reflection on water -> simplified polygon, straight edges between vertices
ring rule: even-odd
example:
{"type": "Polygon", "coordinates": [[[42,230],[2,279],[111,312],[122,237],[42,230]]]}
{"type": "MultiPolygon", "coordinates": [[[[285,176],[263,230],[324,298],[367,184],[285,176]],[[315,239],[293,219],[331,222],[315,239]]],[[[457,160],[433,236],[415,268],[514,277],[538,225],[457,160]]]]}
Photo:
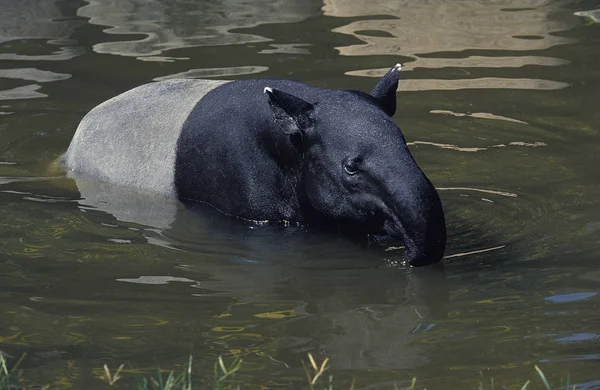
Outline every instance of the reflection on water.
{"type": "Polygon", "coordinates": [[[192,78],[222,78],[220,77],[228,78],[234,76],[256,74],[264,72],[268,70],[268,68],[263,66],[242,66],[238,67],[207,68],[201,69],[194,69],[171,75],[158,77],[153,80],[156,81],[162,81],[171,79],[192,78]]]}
{"type": "MultiPolygon", "coordinates": [[[[36,55],[23,54],[7,53],[0,53],[0,60],[4,60],[31,61],[63,61],[70,60],[85,53],[81,47],[73,46],[68,46],[66,47],[61,47],[54,50],[54,47],[50,54],[36,55]]],[[[57,40],[56,43],[60,43],[57,40]]]]}
{"type": "MultiPolygon", "coordinates": [[[[525,66],[558,66],[568,63],[565,59],[542,56],[531,56],[530,52],[545,50],[557,45],[571,43],[572,39],[558,36],[556,33],[570,29],[571,25],[562,20],[556,20],[552,14],[567,2],[546,0],[508,1],[492,3],[481,1],[450,1],[440,0],[424,2],[380,0],[367,2],[355,0],[324,0],[324,14],[338,17],[390,15],[391,19],[359,20],[333,30],[354,36],[364,43],[338,47],[340,54],[346,56],[392,55],[412,59],[405,69],[436,69],[448,67],[459,68],[468,76],[477,68],[517,68],[525,66]],[[498,56],[500,50],[525,53],[521,55],[498,56]],[[388,34],[380,37],[370,31],[382,31],[388,34]],[[478,51],[474,56],[468,51],[478,51]]],[[[399,87],[404,90],[447,90],[469,88],[553,89],[565,88],[568,84],[551,80],[510,78],[459,78],[454,75],[453,80],[432,79],[410,80],[399,87]]],[[[385,73],[384,69],[362,69],[347,73],[351,75],[378,77],[385,73]]]]}
{"type": "MultiPolygon", "coordinates": [[[[2,14],[0,21],[0,60],[33,61],[62,61],[74,58],[84,53],[81,47],[73,46],[75,42],[69,39],[77,27],[84,23],[75,17],[76,6],[67,2],[58,0],[41,0],[37,1],[29,0],[0,0],[0,7],[2,14]],[[42,40],[48,43],[50,47],[39,48],[38,40],[42,40]]],[[[13,79],[43,83],[59,81],[70,78],[70,74],[62,74],[36,68],[13,68],[11,69],[0,69],[0,100],[13,100],[43,98],[48,96],[38,90],[42,88],[39,84],[20,85],[20,83],[11,88],[7,88],[4,79],[13,79]]]]}
{"type": "Polygon", "coordinates": [[[42,82],[48,82],[65,80],[71,77],[70,75],[66,74],[62,74],[54,73],[49,71],[45,71],[33,68],[17,68],[13,69],[0,69],[0,78],[11,78],[31,81],[42,82]]]}
{"type": "Polygon", "coordinates": [[[408,146],[415,145],[425,145],[437,147],[443,149],[447,149],[462,152],[476,152],[489,150],[491,148],[503,148],[509,146],[541,147],[548,145],[546,143],[540,142],[529,143],[517,141],[511,142],[507,144],[498,144],[482,147],[461,147],[457,145],[449,144],[445,144],[433,142],[425,141],[415,141],[407,143],[408,146]]]}
{"type": "Polygon", "coordinates": [[[2,9],[2,17],[0,20],[0,44],[13,40],[26,39],[47,39],[56,40],[69,38],[76,27],[82,24],[82,20],[69,19],[68,16],[74,17],[75,7],[67,2],[59,0],[0,0],[0,9],[2,9]]]}
{"type": "MultiPolygon", "coordinates": [[[[0,79],[14,79],[28,81],[33,81],[41,83],[60,81],[70,78],[71,76],[67,74],[60,74],[49,71],[45,71],[34,68],[16,68],[14,69],[0,69],[0,79]]],[[[6,90],[0,90],[0,100],[28,99],[46,97],[46,95],[37,91],[42,87],[37,84],[33,84],[6,90]]]]}
{"type": "Polygon", "coordinates": [[[438,0],[425,2],[378,0],[368,3],[355,0],[324,0],[324,14],[340,17],[375,15],[388,15],[396,17],[390,20],[381,20],[376,23],[368,20],[355,22],[338,30],[347,33],[363,30],[383,30],[393,35],[397,50],[393,50],[392,42],[386,43],[386,38],[368,36],[366,45],[351,46],[339,49],[343,55],[363,55],[403,53],[415,55],[419,54],[469,50],[467,49],[523,51],[542,50],[560,44],[572,42],[569,38],[559,37],[552,33],[567,30],[570,26],[562,21],[555,20],[550,16],[566,1],[534,0],[512,0],[493,3],[467,0],[457,1],[438,0]]]}
{"type": "Polygon", "coordinates": [[[43,98],[48,96],[37,91],[42,87],[40,85],[34,84],[21,87],[17,87],[12,89],[0,91],[0,100],[13,100],[26,99],[43,98]]]}
{"type": "MultiPolygon", "coordinates": [[[[524,124],[528,124],[527,122],[516,119],[488,113],[459,113],[447,110],[431,110],[430,113],[437,114],[441,114],[457,116],[459,117],[468,116],[475,118],[493,119],[498,120],[502,120],[524,124]]],[[[544,145],[536,145],[537,146],[546,146],[544,145]]]]}
{"type": "MultiPolygon", "coordinates": [[[[472,89],[528,89],[551,90],[562,89],[570,85],[567,83],[540,79],[502,78],[497,78],[488,77],[484,78],[447,80],[435,79],[418,79],[404,80],[399,86],[399,90],[404,91],[443,90],[472,89]]],[[[353,71],[346,73],[349,75],[380,77],[387,71],[384,68],[379,70],[361,71],[353,71]]]]}
{"type": "Polygon", "coordinates": [[[311,1],[257,0],[250,2],[235,0],[203,1],[196,2],[163,0],[90,0],[88,5],[78,9],[78,15],[90,19],[90,23],[112,27],[105,31],[110,34],[137,35],[147,36],[142,39],[114,42],[102,42],[94,46],[95,52],[132,56],[152,56],[160,60],[162,54],[165,50],[195,46],[204,46],[246,44],[268,41],[265,37],[244,33],[235,33],[233,29],[251,27],[266,23],[293,23],[317,14],[318,8],[311,1]]]}

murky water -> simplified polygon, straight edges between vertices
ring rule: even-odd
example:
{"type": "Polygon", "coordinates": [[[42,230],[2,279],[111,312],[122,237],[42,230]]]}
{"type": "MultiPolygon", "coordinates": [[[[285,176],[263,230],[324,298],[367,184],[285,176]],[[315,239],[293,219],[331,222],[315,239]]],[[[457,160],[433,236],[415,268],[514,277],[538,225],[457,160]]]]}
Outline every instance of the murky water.
{"type": "Polygon", "coordinates": [[[196,379],[208,381],[217,355],[245,359],[237,380],[251,387],[302,387],[307,382],[301,362],[309,351],[319,359],[328,357],[335,384],[389,388],[407,385],[414,375],[428,389],[476,388],[481,381],[509,386],[537,378],[532,366],[539,365],[556,385],[567,378],[587,389],[600,388],[600,102],[600,5],[597,1],[541,0],[468,1],[316,0],[113,1],[1,0],[0,31],[0,350],[16,358],[27,352],[22,368],[33,383],[51,383],[54,388],[103,388],[100,369],[105,362],[114,368],[124,360],[149,373],[157,365],[180,369],[193,353],[196,379]],[[90,182],[75,182],[48,167],[66,149],[80,119],[95,104],[142,83],[176,77],[239,79],[255,77],[294,78],[324,87],[369,90],[384,71],[397,62],[405,63],[397,116],[418,162],[439,190],[447,213],[449,244],[444,268],[407,269],[397,265],[398,254],[362,248],[327,232],[246,226],[205,211],[198,213],[170,200],[90,182]]]}

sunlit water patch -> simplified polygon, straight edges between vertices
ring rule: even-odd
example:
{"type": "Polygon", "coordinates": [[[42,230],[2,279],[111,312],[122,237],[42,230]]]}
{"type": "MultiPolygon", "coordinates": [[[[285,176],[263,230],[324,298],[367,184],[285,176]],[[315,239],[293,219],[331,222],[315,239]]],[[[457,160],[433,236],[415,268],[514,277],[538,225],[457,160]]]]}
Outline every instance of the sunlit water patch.
{"type": "Polygon", "coordinates": [[[318,8],[309,2],[300,2],[286,3],[282,1],[263,1],[243,2],[232,0],[192,3],[181,1],[154,0],[150,1],[129,0],[125,1],[99,1],[93,0],[77,11],[79,16],[90,18],[90,23],[109,27],[107,33],[122,35],[145,35],[145,38],[125,41],[97,43],[94,47],[95,52],[133,56],[152,56],[159,59],[165,50],[195,46],[203,46],[248,44],[266,41],[264,37],[230,31],[238,28],[251,27],[265,23],[293,23],[317,14],[318,8]]]}
{"type": "Polygon", "coordinates": [[[262,66],[245,66],[241,67],[219,68],[192,69],[184,72],[171,75],[158,77],[153,80],[160,81],[172,79],[191,78],[218,78],[223,77],[228,78],[234,76],[257,74],[267,71],[269,68],[262,66]]]}
{"type": "MultiPolygon", "coordinates": [[[[335,29],[336,32],[352,35],[364,43],[338,47],[340,54],[346,56],[373,56],[378,55],[395,56],[400,61],[407,63],[406,69],[416,71],[412,78],[400,86],[400,90],[438,90],[507,88],[512,89],[564,89],[568,84],[555,79],[541,79],[533,77],[520,77],[517,70],[512,77],[482,77],[486,69],[501,68],[505,69],[529,67],[556,67],[566,64],[569,60],[543,55],[531,55],[532,52],[546,50],[557,45],[572,43],[572,39],[559,36],[558,32],[568,30],[572,25],[553,16],[566,2],[552,2],[539,0],[507,2],[493,5],[468,1],[450,2],[442,0],[424,3],[380,0],[367,3],[351,0],[325,0],[324,14],[338,17],[367,16],[378,16],[377,20],[359,20],[335,29]],[[361,34],[365,31],[383,31],[387,35],[361,34]],[[388,20],[381,20],[381,15],[389,16],[388,20]],[[512,54],[501,55],[502,51],[508,51],[512,54]]],[[[371,69],[356,69],[346,74],[360,76],[379,76],[380,71],[371,69]]]]}

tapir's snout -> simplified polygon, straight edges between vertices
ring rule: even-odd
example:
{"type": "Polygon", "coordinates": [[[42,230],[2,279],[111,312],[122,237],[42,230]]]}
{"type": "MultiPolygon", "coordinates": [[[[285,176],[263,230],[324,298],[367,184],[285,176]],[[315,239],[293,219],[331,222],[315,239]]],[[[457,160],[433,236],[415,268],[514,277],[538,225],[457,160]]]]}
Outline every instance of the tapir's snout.
{"type": "Polygon", "coordinates": [[[389,215],[383,227],[389,237],[399,239],[404,242],[406,259],[412,266],[422,266],[431,264],[441,261],[446,247],[446,227],[444,214],[440,198],[432,183],[418,170],[420,174],[414,177],[409,181],[410,185],[399,185],[394,192],[388,205],[389,215]]]}

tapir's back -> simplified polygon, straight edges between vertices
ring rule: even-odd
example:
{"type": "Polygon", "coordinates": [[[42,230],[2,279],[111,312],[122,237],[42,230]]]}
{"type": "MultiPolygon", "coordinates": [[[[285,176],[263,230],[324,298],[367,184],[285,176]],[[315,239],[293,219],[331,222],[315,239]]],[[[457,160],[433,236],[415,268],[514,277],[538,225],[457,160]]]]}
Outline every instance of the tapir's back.
{"type": "Polygon", "coordinates": [[[177,140],[184,122],[196,104],[207,92],[227,82],[214,80],[172,80],[143,85],[115,97],[97,106],[83,118],[63,159],[65,166],[72,174],[88,176],[107,182],[170,195],[174,195],[174,171],[177,140]]]}

